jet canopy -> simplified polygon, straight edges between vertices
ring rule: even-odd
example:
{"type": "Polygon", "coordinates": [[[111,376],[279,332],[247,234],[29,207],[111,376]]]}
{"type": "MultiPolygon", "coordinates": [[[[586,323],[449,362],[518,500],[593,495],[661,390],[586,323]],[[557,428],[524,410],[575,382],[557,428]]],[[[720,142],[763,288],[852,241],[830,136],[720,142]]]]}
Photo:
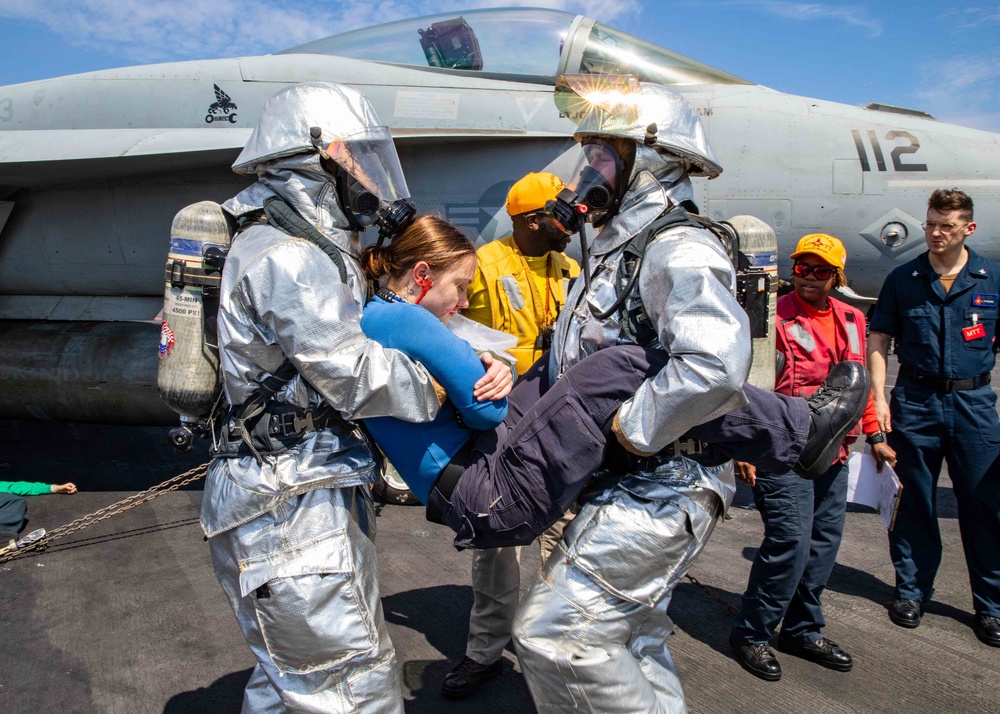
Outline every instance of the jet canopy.
{"type": "Polygon", "coordinates": [[[585,17],[554,10],[512,8],[450,13],[398,21],[339,34],[286,50],[279,54],[325,54],[364,60],[432,68],[446,72],[474,73],[512,80],[553,84],[558,74],[631,74],[640,80],[670,86],[709,84],[750,84],[744,80],[604,25],[585,17]]]}

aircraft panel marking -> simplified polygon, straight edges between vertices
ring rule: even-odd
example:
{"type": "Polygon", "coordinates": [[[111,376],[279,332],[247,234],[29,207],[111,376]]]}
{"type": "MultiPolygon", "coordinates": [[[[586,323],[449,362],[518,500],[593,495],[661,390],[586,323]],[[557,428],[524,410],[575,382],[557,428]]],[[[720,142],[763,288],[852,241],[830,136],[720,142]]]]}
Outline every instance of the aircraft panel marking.
{"type": "Polygon", "coordinates": [[[216,101],[209,106],[205,118],[205,122],[210,124],[219,121],[229,121],[231,124],[236,122],[237,116],[235,112],[238,108],[236,104],[232,102],[230,96],[223,91],[217,84],[213,84],[216,101]]]}
{"type": "MultiPolygon", "coordinates": [[[[916,136],[906,131],[890,131],[885,134],[885,139],[890,142],[903,137],[909,141],[909,145],[895,145],[890,154],[893,170],[900,172],[928,172],[927,164],[903,163],[901,156],[907,154],[914,154],[920,149],[920,142],[916,136]]],[[[874,130],[867,130],[867,134],[872,150],[878,173],[887,171],[886,161],[878,138],[874,130]]],[[[859,130],[852,129],[851,132],[857,152],[862,172],[871,172],[871,166],[863,139],[859,130]]]]}
{"type": "Polygon", "coordinates": [[[932,179],[910,178],[899,178],[897,179],[887,179],[885,183],[886,189],[914,189],[919,188],[923,190],[938,188],[942,185],[950,182],[959,184],[962,190],[966,191],[983,190],[995,190],[1000,189],[1000,179],[932,179]]]}
{"type": "Polygon", "coordinates": [[[876,160],[878,171],[882,172],[886,171],[886,166],[881,148],[875,133],[872,129],[867,132],[876,160]]]}
{"type": "Polygon", "coordinates": [[[457,93],[397,91],[394,111],[394,115],[399,118],[440,119],[453,120],[457,119],[459,104],[461,95],[457,93]]]}
{"type": "Polygon", "coordinates": [[[11,120],[13,115],[13,100],[10,98],[5,98],[0,101],[0,121],[6,122],[11,120]]]}
{"type": "Polygon", "coordinates": [[[516,102],[524,120],[527,125],[545,102],[544,98],[531,99],[523,98],[517,98],[516,102]]]}
{"type": "Polygon", "coordinates": [[[898,146],[890,153],[895,171],[927,171],[927,164],[903,164],[899,155],[911,153],[916,153],[920,145],[916,137],[908,132],[904,131],[891,131],[886,134],[886,140],[893,140],[899,137],[907,138],[910,142],[910,146],[898,146]]]}

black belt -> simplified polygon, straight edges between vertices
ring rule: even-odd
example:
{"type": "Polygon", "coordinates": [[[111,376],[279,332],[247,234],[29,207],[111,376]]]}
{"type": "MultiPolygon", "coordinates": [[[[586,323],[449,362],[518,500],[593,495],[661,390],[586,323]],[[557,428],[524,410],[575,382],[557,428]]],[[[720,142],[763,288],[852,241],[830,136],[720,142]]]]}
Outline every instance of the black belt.
{"type": "Polygon", "coordinates": [[[636,471],[645,471],[652,472],[657,468],[664,458],[682,456],[702,465],[708,467],[721,465],[729,459],[711,447],[709,443],[695,439],[683,437],[667,445],[655,455],[647,457],[641,457],[631,454],[625,454],[626,458],[624,464],[619,462],[609,466],[612,472],[636,471]]]}
{"type": "Polygon", "coordinates": [[[231,407],[221,415],[219,421],[221,428],[216,430],[217,450],[213,451],[213,458],[232,458],[250,455],[258,456],[284,453],[308,433],[321,431],[337,423],[345,423],[338,411],[325,403],[314,409],[305,409],[273,402],[259,414],[244,422],[245,435],[235,421],[241,407],[231,407]]]}
{"type": "Polygon", "coordinates": [[[990,372],[985,372],[975,377],[964,379],[950,379],[936,376],[922,375],[906,367],[900,366],[899,375],[919,386],[942,393],[975,389],[990,384],[990,372]]]}
{"type": "Polygon", "coordinates": [[[667,456],[688,456],[701,455],[709,450],[709,445],[705,442],[699,440],[688,438],[681,438],[667,445],[660,453],[667,456]]]}
{"type": "MultiPolygon", "coordinates": [[[[471,460],[473,439],[470,438],[460,449],[442,471],[431,489],[431,494],[437,491],[444,501],[450,503],[452,494],[458,482],[471,460]]],[[[443,519],[443,513],[434,503],[432,499],[428,498],[426,517],[428,521],[442,525],[446,525],[443,519]]]]}

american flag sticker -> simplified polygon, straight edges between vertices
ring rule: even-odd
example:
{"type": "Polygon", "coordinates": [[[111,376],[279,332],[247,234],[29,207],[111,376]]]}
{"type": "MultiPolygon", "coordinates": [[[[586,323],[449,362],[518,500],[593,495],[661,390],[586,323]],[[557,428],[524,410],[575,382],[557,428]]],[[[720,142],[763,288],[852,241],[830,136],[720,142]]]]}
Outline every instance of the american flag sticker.
{"type": "Polygon", "coordinates": [[[175,337],[174,333],[170,328],[165,318],[162,323],[159,347],[159,359],[162,359],[165,355],[169,355],[171,350],[175,344],[175,337]]]}

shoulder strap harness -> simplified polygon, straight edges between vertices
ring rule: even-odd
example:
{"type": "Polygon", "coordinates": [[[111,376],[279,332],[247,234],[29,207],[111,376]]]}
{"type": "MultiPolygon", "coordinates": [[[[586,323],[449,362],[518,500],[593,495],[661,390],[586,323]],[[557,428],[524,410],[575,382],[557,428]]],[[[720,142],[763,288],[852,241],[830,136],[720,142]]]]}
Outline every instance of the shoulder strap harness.
{"type": "MultiPolygon", "coordinates": [[[[323,404],[316,410],[302,410],[292,407],[282,411],[297,412],[286,414],[274,414],[262,419],[266,412],[271,411],[275,395],[296,376],[297,370],[287,357],[281,365],[261,381],[257,388],[243,404],[233,406],[227,418],[223,419],[221,443],[226,443],[225,432],[230,431],[241,440],[258,461],[262,462],[261,451],[273,453],[282,450],[274,437],[298,435],[323,428],[332,422],[340,420],[339,414],[329,405],[323,404]]],[[[272,196],[263,202],[263,216],[269,224],[286,234],[307,240],[321,249],[336,265],[343,283],[348,285],[348,274],[343,255],[338,247],[332,241],[304,219],[280,197],[272,196]]],[[[261,214],[250,214],[240,227],[238,234],[262,219],[261,214]]],[[[217,449],[217,456],[236,456],[236,452],[221,453],[217,449]]]]}
{"type": "Polygon", "coordinates": [[[719,239],[734,265],[739,266],[739,235],[730,223],[717,222],[696,213],[697,208],[691,201],[685,201],[669,208],[637,234],[625,247],[616,278],[618,298],[610,309],[595,317],[603,319],[625,306],[622,327],[623,336],[641,347],[654,342],[658,337],[654,326],[643,306],[640,294],[636,288],[644,254],[648,246],[662,231],[676,227],[691,227],[709,230],[719,239]]]}

